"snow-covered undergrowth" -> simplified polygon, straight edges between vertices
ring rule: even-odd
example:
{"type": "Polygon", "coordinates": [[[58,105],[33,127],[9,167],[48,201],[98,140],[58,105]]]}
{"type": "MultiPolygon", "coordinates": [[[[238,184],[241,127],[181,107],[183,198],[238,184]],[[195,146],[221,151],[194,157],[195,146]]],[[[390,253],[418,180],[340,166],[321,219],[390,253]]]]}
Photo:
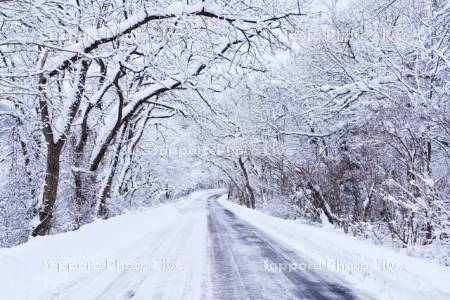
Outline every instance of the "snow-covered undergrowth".
{"type": "MultiPolygon", "coordinates": [[[[449,267],[450,267],[450,239],[436,239],[430,244],[425,245],[418,243],[406,246],[391,234],[387,225],[383,222],[378,222],[374,224],[367,222],[361,222],[356,224],[351,224],[347,229],[347,234],[359,239],[366,240],[378,245],[383,245],[413,257],[425,258],[430,261],[449,267]]],[[[280,197],[277,199],[271,199],[257,206],[257,210],[272,216],[284,219],[297,220],[303,223],[318,226],[331,226],[324,214],[322,214],[320,220],[311,220],[302,216],[298,211],[298,205],[290,203],[290,199],[286,197],[284,198],[280,197]]],[[[337,231],[346,232],[342,227],[335,227],[337,231]]],[[[237,203],[239,200],[232,200],[237,203]]]]}
{"type": "MultiPolygon", "coordinates": [[[[292,261],[292,268],[314,268],[341,277],[351,283],[356,288],[373,294],[377,299],[390,300],[397,300],[450,299],[450,268],[419,258],[410,257],[403,253],[366,241],[360,240],[336,230],[330,226],[318,227],[305,224],[292,220],[286,220],[270,216],[260,212],[243,207],[226,200],[224,195],[219,201],[225,207],[260,230],[270,235],[296,250],[301,257],[310,258],[311,265],[302,265],[292,261]]],[[[282,268],[287,266],[278,266],[282,268]]]]}

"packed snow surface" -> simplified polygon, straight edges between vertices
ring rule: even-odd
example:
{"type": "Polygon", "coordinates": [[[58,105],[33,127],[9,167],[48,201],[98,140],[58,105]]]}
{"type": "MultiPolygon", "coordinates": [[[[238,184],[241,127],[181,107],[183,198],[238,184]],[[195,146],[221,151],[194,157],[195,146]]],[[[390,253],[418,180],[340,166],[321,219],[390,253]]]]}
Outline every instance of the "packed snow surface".
{"type": "Polygon", "coordinates": [[[329,227],[317,227],[290,220],[284,220],[236,205],[226,200],[225,196],[217,197],[223,192],[216,190],[195,192],[180,201],[144,211],[95,222],[74,232],[36,238],[25,244],[9,249],[0,249],[0,299],[16,300],[71,299],[245,299],[294,299],[450,299],[450,269],[421,259],[409,257],[386,248],[362,241],[336,231],[329,227]]]}

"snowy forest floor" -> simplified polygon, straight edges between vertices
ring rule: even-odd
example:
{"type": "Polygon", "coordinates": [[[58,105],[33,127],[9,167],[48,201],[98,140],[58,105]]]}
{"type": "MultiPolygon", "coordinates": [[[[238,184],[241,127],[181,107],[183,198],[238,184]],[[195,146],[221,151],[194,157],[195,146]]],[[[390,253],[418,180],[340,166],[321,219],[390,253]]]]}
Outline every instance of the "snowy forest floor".
{"type": "Polygon", "coordinates": [[[150,209],[144,212],[125,215],[87,225],[77,231],[36,238],[25,244],[8,249],[0,249],[0,298],[10,300],[43,299],[270,299],[450,299],[450,269],[419,258],[413,258],[367,241],[361,241],[330,228],[310,226],[295,221],[276,218],[230,203],[217,189],[193,193],[181,201],[150,209]]]}

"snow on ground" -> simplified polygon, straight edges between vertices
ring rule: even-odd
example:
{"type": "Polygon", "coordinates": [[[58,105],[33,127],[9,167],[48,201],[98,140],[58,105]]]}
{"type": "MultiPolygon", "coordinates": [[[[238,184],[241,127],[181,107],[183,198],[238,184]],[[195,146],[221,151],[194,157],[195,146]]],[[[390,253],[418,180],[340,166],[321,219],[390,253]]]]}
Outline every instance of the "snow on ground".
{"type": "Polygon", "coordinates": [[[200,193],[193,193],[186,200],[150,209],[145,212],[116,217],[105,221],[101,220],[85,226],[78,231],[36,238],[25,244],[9,249],[0,249],[0,299],[17,300],[78,299],[124,299],[133,297],[133,299],[200,299],[205,296],[200,293],[206,290],[208,269],[206,267],[205,255],[207,239],[207,229],[206,202],[200,193]]]}
{"type": "MultiPolygon", "coordinates": [[[[213,287],[211,280],[211,233],[208,229],[208,215],[212,218],[210,201],[217,201],[209,197],[218,194],[218,190],[193,193],[182,201],[165,205],[143,212],[116,217],[105,221],[101,220],[85,226],[78,231],[36,238],[25,244],[8,249],[0,249],[0,299],[14,300],[89,299],[211,299],[213,287]]],[[[242,207],[228,201],[223,195],[217,202],[233,213],[244,224],[249,224],[287,249],[292,249],[302,261],[267,265],[270,271],[293,271],[313,269],[339,281],[349,283],[348,287],[359,294],[374,295],[376,299],[410,300],[421,299],[445,300],[450,299],[450,269],[418,258],[413,258],[365,241],[361,241],[330,228],[315,227],[290,220],[284,220],[242,207]]],[[[265,257],[261,257],[259,262],[264,262],[265,257]]],[[[222,238],[228,236],[220,232],[222,238]]]]}
{"type": "Polygon", "coordinates": [[[421,300],[425,299],[442,300],[450,300],[450,268],[427,261],[423,259],[410,257],[387,248],[373,244],[368,241],[363,241],[330,228],[317,227],[300,223],[292,220],[286,220],[269,216],[258,211],[251,210],[230,202],[226,200],[226,196],[222,196],[219,203],[255,227],[297,251],[300,257],[307,258],[312,263],[307,265],[292,262],[292,266],[268,266],[272,268],[317,269],[339,276],[359,289],[367,291],[379,299],[388,300],[421,300]]]}

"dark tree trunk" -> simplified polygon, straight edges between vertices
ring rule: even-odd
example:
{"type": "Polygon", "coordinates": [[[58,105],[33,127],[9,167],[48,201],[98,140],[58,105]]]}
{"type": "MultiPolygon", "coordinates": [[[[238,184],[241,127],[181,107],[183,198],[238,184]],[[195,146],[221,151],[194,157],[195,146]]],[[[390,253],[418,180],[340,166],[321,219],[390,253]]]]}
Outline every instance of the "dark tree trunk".
{"type": "Polygon", "coordinates": [[[120,154],[122,148],[124,135],[125,135],[127,124],[125,124],[122,130],[122,135],[121,133],[120,139],[115,152],[109,174],[104,188],[101,194],[99,203],[99,207],[98,216],[106,219],[108,216],[108,210],[106,201],[110,196],[111,189],[113,180],[116,172],[120,154]]]}
{"type": "Polygon", "coordinates": [[[245,181],[245,185],[250,197],[250,203],[247,204],[248,207],[254,209],[256,205],[255,206],[256,203],[253,189],[250,184],[248,173],[245,167],[245,165],[243,161],[241,156],[239,156],[239,160],[238,161],[244,175],[245,181]]]}
{"type": "MultiPolygon", "coordinates": [[[[39,216],[40,222],[32,231],[32,236],[44,235],[48,234],[51,224],[54,206],[57,198],[60,172],[60,159],[62,150],[74,120],[78,111],[85,88],[84,86],[90,62],[84,60],[80,62],[79,79],[75,83],[75,95],[67,116],[68,120],[61,135],[55,143],[55,136],[51,125],[48,101],[45,92],[45,87],[47,84],[47,79],[42,73],[39,78],[39,105],[41,118],[43,125],[42,131],[46,141],[47,147],[47,162],[45,180],[43,190],[42,202],[39,211],[39,216]]],[[[39,63],[39,69],[43,69],[48,53],[45,51],[39,63]]]]}
{"type": "Polygon", "coordinates": [[[89,177],[94,177],[86,171],[79,169],[83,166],[82,162],[84,158],[83,154],[86,146],[89,132],[88,123],[88,118],[89,114],[93,107],[93,105],[89,104],[83,117],[81,125],[81,132],[79,141],[75,149],[75,160],[74,165],[76,169],[73,173],[74,175],[75,200],[77,212],[76,220],[75,221],[77,228],[86,223],[89,217],[86,214],[90,207],[89,202],[90,195],[89,191],[91,187],[88,183],[92,183],[93,179],[89,177]]]}
{"type": "Polygon", "coordinates": [[[426,231],[425,240],[423,244],[426,245],[428,245],[432,243],[433,239],[433,227],[431,223],[432,222],[427,222],[426,227],[426,231]]]}
{"type": "Polygon", "coordinates": [[[322,210],[330,223],[333,224],[338,223],[339,221],[336,216],[332,213],[329,206],[327,202],[324,198],[321,192],[308,180],[307,183],[307,188],[312,191],[312,195],[315,201],[315,205],[322,210]]]}
{"type": "Polygon", "coordinates": [[[95,214],[95,209],[94,209],[96,202],[95,203],[96,194],[95,196],[96,179],[95,175],[89,172],[81,170],[77,170],[74,172],[75,196],[75,202],[77,211],[75,219],[76,227],[77,228],[91,221],[95,214]]]}
{"type": "Polygon", "coordinates": [[[45,181],[44,189],[43,194],[43,202],[39,214],[40,224],[33,229],[32,235],[35,236],[41,235],[42,236],[47,234],[50,228],[53,212],[53,208],[57,198],[58,188],[60,169],[60,159],[62,147],[62,143],[55,144],[53,143],[47,143],[47,161],[45,181]]]}

